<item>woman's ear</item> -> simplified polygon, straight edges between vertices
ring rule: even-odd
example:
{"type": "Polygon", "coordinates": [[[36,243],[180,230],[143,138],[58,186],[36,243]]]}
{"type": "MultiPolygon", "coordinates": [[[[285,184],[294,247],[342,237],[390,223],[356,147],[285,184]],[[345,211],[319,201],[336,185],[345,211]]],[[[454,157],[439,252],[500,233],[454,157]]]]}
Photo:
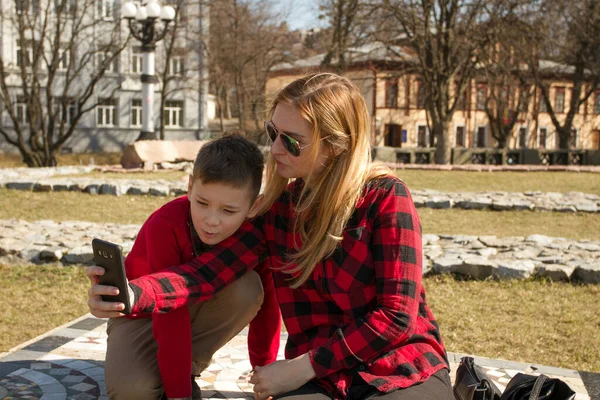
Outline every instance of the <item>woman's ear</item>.
{"type": "Polygon", "coordinates": [[[264,199],[264,195],[260,194],[256,199],[254,202],[247,215],[247,218],[251,218],[255,217],[262,206],[263,204],[264,199]]]}

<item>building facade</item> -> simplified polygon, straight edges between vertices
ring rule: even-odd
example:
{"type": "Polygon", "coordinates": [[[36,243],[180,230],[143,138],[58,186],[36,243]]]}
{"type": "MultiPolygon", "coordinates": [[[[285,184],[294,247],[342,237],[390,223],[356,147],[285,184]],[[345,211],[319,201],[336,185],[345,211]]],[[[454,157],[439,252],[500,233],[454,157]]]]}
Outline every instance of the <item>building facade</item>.
{"type": "MultiPolygon", "coordinates": [[[[344,74],[360,87],[372,118],[373,128],[373,145],[401,148],[424,148],[435,147],[435,141],[431,134],[425,109],[425,95],[420,76],[412,74],[399,74],[399,64],[387,57],[382,49],[369,45],[354,50],[344,74]]],[[[507,144],[508,148],[552,149],[558,149],[558,136],[538,87],[514,87],[507,95],[508,102],[516,114],[507,144]]],[[[489,118],[484,106],[491,91],[484,79],[474,79],[468,84],[463,98],[459,101],[448,128],[450,140],[454,148],[487,148],[498,147],[497,140],[493,137],[489,118]]],[[[600,89],[583,103],[574,118],[570,148],[600,150],[600,89]]],[[[311,58],[276,66],[271,73],[266,88],[268,98],[286,84],[308,73],[320,71],[323,54],[311,58]]],[[[549,80],[548,85],[552,106],[560,123],[564,122],[571,98],[571,83],[567,80],[549,80]]],[[[451,88],[451,93],[455,93],[456,88],[451,88]]]]}
{"type": "MultiPolygon", "coordinates": [[[[45,90],[56,91],[53,96],[64,96],[60,84],[71,78],[72,83],[68,95],[72,102],[63,113],[67,122],[79,108],[87,110],[76,124],[75,132],[63,145],[62,152],[107,151],[119,151],[139,137],[142,123],[142,62],[141,43],[129,35],[128,23],[119,16],[123,2],[115,0],[12,0],[0,3],[0,53],[5,72],[4,79],[11,97],[10,106],[25,129],[28,123],[27,103],[19,101],[23,94],[21,64],[33,69],[29,64],[35,58],[34,49],[38,35],[53,34],[52,29],[43,32],[43,21],[40,26],[21,33],[18,21],[24,14],[32,20],[45,19],[65,29],[76,29],[75,25],[88,24],[87,30],[78,31],[77,39],[66,35],[58,45],[50,39],[42,46],[49,54],[57,45],[62,55],[52,89],[46,86],[45,90]],[[77,100],[89,86],[89,80],[95,79],[94,69],[104,64],[105,70],[88,101],[82,105],[77,100]],[[114,45],[116,56],[110,47],[102,47],[110,40],[114,45]],[[56,20],[72,19],[61,25],[56,20]],[[69,40],[77,41],[77,45],[70,45],[69,40]],[[74,81],[73,74],[78,74],[74,81]]],[[[155,49],[156,71],[160,83],[155,84],[154,107],[154,126],[158,137],[162,117],[165,140],[188,140],[202,137],[207,128],[207,69],[204,62],[204,51],[199,46],[199,36],[207,32],[208,18],[201,4],[180,2],[177,18],[177,34],[172,46],[171,56],[165,60],[166,40],[159,41],[155,49]],[[163,70],[169,81],[161,110],[161,87],[163,70]]],[[[8,132],[15,125],[5,106],[0,108],[0,123],[8,132]]],[[[18,150],[0,136],[0,151],[13,152],[18,150]]],[[[170,4],[177,8],[177,1],[163,1],[162,5],[170,4]]],[[[47,79],[42,73],[34,75],[47,79]]],[[[172,21],[171,30],[176,25],[172,21]]]]}

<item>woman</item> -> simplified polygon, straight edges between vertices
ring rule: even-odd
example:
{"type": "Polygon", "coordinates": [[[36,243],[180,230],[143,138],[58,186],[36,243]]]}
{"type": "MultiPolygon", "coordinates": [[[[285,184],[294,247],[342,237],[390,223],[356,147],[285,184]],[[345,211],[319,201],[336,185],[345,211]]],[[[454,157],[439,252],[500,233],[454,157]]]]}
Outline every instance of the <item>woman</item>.
{"type": "MultiPolygon", "coordinates": [[[[159,312],[209,299],[217,292],[256,266],[265,256],[270,258],[281,311],[289,335],[286,347],[286,359],[257,369],[251,379],[257,399],[296,397],[352,399],[375,397],[394,399],[452,399],[452,393],[445,350],[434,318],[426,303],[421,277],[422,246],[420,221],[407,187],[386,169],[371,163],[369,114],[359,90],[350,80],[334,74],[320,73],[300,78],[283,89],[275,98],[265,128],[272,141],[262,215],[243,225],[237,233],[190,263],[131,281],[134,298],[134,311],[159,312]]],[[[93,314],[100,317],[118,316],[122,305],[100,301],[99,294],[108,294],[116,288],[95,285],[90,291],[89,305],[93,314]]],[[[93,283],[101,270],[90,266],[88,274],[93,283]]]]}

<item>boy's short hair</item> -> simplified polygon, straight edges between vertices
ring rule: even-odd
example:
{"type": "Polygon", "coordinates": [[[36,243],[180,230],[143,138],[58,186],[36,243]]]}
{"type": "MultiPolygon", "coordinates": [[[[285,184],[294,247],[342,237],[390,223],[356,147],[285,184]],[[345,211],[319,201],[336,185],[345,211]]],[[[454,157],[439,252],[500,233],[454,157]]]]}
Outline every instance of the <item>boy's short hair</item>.
{"type": "Polygon", "coordinates": [[[257,197],[261,188],[264,163],[264,157],[257,145],[236,132],[234,133],[227,133],[223,136],[213,140],[202,146],[198,153],[194,164],[192,176],[193,181],[199,179],[204,183],[222,183],[229,184],[235,187],[250,187],[253,202],[257,197]]]}

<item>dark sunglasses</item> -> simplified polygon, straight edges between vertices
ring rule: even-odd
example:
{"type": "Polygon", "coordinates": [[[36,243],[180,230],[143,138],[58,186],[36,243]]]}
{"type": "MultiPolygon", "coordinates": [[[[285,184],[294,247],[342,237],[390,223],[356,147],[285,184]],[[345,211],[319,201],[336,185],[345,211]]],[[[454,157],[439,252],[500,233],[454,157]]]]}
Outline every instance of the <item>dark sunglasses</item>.
{"type": "Polygon", "coordinates": [[[271,121],[265,121],[265,129],[267,134],[272,142],[275,142],[278,136],[280,137],[285,149],[294,157],[298,157],[303,149],[309,145],[301,146],[297,140],[284,133],[276,128],[271,121]]]}

